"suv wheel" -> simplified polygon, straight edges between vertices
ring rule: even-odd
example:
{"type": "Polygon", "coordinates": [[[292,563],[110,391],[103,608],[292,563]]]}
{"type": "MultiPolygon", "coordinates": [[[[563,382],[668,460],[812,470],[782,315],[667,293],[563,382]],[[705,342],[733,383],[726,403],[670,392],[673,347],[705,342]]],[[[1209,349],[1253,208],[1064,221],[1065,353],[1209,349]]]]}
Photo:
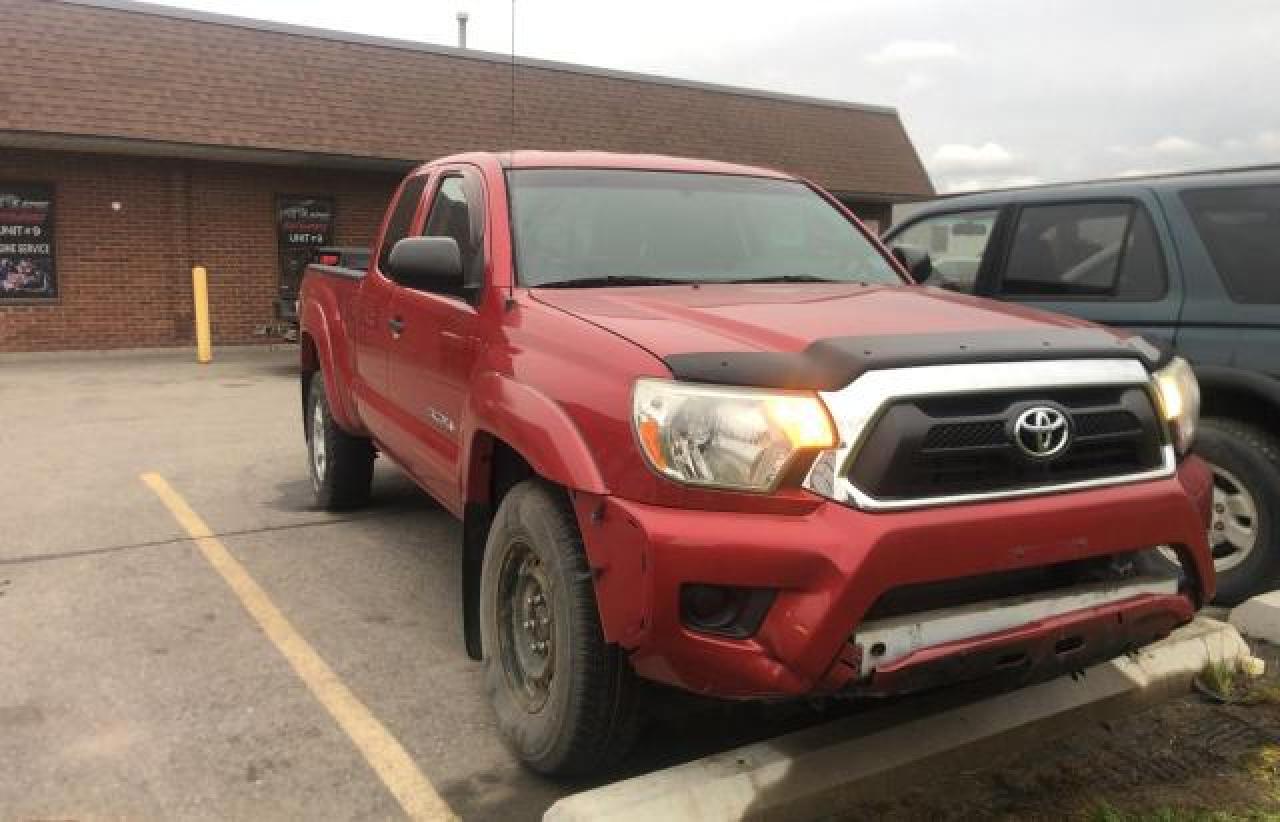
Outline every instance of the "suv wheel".
{"type": "Polygon", "coordinates": [[[374,449],[367,439],[351,435],[338,427],[332,416],[325,392],[322,373],[317,371],[311,376],[305,425],[311,478],[317,505],[324,510],[343,510],[361,506],[369,500],[375,454],[374,449]]]}
{"type": "Polygon", "coordinates": [[[600,626],[592,579],[573,512],[563,491],[540,480],[526,480],[516,486],[502,499],[489,534],[483,561],[480,600],[485,683],[502,735],[518,757],[531,769],[548,775],[573,775],[605,770],[617,763],[629,749],[636,733],[635,676],[621,650],[605,642],[600,626]]]}
{"type": "Polygon", "coordinates": [[[1198,433],[1195,450],[1209,465],[1214,475],[1213,507],[1209,535],[1218,581],[1216,603],[1233,606],[1253,595],[1274,589],[1280,581],[1280,535],[1275,518],[1280,509],[1280,446],[1275,437],[1257,426],[1224,418],[1212,418],[1204,420],[1198,433]]]}

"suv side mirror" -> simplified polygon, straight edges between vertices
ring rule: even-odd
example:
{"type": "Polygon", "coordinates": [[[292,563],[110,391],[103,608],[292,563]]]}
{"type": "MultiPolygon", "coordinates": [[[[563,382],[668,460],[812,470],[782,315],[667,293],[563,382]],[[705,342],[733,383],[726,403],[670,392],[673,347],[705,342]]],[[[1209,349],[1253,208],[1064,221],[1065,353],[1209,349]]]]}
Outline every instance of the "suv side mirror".
{"type": "Polygon", "coordinates": [[[934,275],[934,270],[929,252],[923,248],[907,245],[895,245],[890,252],[902,265],[917,283],[925,283],[934,275]]]}
{"type": "Polygon", "coordinates": [[[460,294],[463,289],[463,270],[459,247],[455,238],[444,236],[404,238],[396,242],[391,251],[387,263],[387,273],[396,282],[408,288],[448,294],[460,294]]]}

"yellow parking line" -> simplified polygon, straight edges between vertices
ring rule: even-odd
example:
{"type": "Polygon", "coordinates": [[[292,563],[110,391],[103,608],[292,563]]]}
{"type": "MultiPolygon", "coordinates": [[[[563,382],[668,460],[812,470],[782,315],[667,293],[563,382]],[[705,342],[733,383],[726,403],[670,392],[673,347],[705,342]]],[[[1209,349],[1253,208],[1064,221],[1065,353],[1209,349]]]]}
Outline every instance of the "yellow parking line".
{"type": "Polygon", "coordinates": [[[294,628],[242,565],[214,535],[205,522],[159,473],[145,473],[140,478],[160,499],[196,544],[206,559],[221,576],[274,645],[288,661],[298,676],[353,742],[411,819],[418,820],[446,820],[455,818],[450,809],[401,745],[294,628]]]}

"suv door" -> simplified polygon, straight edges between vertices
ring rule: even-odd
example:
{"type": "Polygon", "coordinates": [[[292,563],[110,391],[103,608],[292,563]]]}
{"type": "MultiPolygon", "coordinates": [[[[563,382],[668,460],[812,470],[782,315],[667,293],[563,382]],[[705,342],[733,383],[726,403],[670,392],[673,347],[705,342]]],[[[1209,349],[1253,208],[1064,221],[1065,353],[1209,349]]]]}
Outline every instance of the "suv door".
{"type": "Polygon", "coordinates": [[[1220,182],[1193,186],[1166,193],[1166,209],[1179,244],[1179,252],[1188,273],[1188,296],[1177,344],[1196,364],[1223,366],[1266,373],[1280,378],[1280,183],[1226,187],[1220,182]]]}
{"type": "Polygon", "coordinates": [[[430,291],[398,287],[392,312],[401,325],[401,335],[391,357],[391,385],[403,414],[400,421],[405,430],[403,465],[442,502],[451,506],[461,499],[459,471],[462,425],[469,383],[479,352],[479,316],[474,299],[479,295],[485,279],[483,183],[477,170],[467,166],[443,168],[436,177],[423,231],[424,236],[450,236],[458,243],[464,272],[461,287],[454,291],[430,291]]]}
{"type": "Polygon", "coordinates": [[[895,250],[912,250],[928,254],[931,273],[924,284],[964,293],[976,293],[988,251],[997,232],[999,209],[990,208],[934,215],[906,224],[904,228],[893,232],[885,240],[895,250]]]}
{"type": "Polygon", "coordinates": [[[1174,255],[1164,253],[1168,245],[1167,228],[1144,202],[1130,197],[1104,200],[1040,202],[1023,203],[1011,216],[1006,246],[996,261],[988,295],[1131,330],[1172,345],[1184,293],[1174,255]]]}

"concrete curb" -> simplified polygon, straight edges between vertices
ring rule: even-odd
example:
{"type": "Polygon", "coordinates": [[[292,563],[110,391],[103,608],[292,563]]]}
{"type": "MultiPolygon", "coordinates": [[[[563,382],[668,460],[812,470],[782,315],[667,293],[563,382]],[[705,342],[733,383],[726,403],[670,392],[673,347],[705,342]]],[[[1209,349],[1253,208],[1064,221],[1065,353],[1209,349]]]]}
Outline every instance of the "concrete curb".
{"type": "Polygon", "coordinates": [[[1280,591],[1274,591],[1251,598],[1230,611],[1229,621],[1239,632],[1249,637],[1264,640],[1273,644],[1280,644],[1280,591]]]}
{"type": "MultiPolygon", "coordinates": [[[[0,352],[0,364],[14,364],[82,362],[156,360],[195,361],[196,350],[193,345],[162,347],[104,349],[98,350],[73,349],[33,352],[0,352]]],[[[297,344],[280,341],[215,345],[214,350],[215,360],[240,361],[270,354],[279,350],[296,350],[297,344]]]]}
{"type": "Polygon", "coordinates": [[[986,699],[868,734],[858,727],[867,723],[859,715],[560,799],[543,815],[546,822],[576,822],[580,820],[647,820],[803,819],[832,814],[855,799],[866,799],[955,766],[982,760],[985,755],[1064,734],[1081,724],[1143,707],[1188,690],[1193,677],[1209,663],[1249,657],[1249,648],[1232,626],[1200,617],[1165,640],[1136,654],[1090,668],[1079,678],[1066,677],[986,699]]]}

